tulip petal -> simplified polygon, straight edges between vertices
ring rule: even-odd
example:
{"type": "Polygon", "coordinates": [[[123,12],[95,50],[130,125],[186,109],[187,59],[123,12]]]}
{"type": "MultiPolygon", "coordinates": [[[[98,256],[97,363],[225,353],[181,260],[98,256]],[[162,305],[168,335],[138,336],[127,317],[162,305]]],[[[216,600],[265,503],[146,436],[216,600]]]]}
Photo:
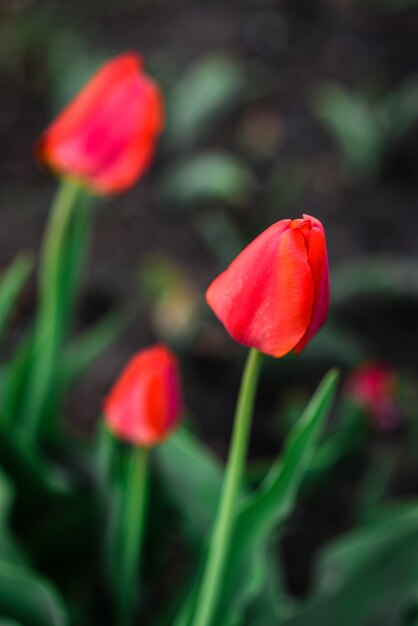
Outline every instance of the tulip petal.
{"type": "Polygon", "coordinates": [[[312,275],[308,262],[305,235],[296,228],[289,227],[290,220],[282,220],[265,231],[244,250],[231,264],[228,269],[215,279],[207,291],[207,301],[233,338],[240,343],[256,348],[265,353],[279,357],[291,351],[304,335],[311,320],[314,297],[314,289],[312,275]]]}
{"type": "Polygon", "coordinates": [[[306,332],[298,344],[294,349],[294,353],[300,353],[310,340],[318,331],[324,323],[327,317],[329,305],[329,273],[325,235],[323,227],[320,221],[307,215],[303,215],[304,219],[312,220],[312,227],[308,242],[308,263],[311,269],[314,287],[314,303],[312,311],[312,316],[306,332]]]}
{"type": "Polygon", "coordinates": [[[118,437],[131,443],[146,447],[155,445],[163,441],[171,432],[178,422],[182,411],[182,403],[179,374],[176,360],[173,354],[163,346],[156,346],[139,352],[127,365],[104,402],[103,406],[107,424],[110,430],[118,437]]]}

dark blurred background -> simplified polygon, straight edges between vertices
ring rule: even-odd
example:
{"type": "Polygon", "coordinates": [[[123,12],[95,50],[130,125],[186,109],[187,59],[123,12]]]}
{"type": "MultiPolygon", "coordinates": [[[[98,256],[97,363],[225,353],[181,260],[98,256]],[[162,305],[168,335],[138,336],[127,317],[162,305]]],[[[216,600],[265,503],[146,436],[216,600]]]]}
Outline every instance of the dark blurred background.
{"type": "MultiPolygon", "coordinates": [[[[0,0],[0,268],[7,267],[19,250],[37,256],[56,181],[34,162],[34,146],[43,128],[105,59],[129,48],[143,52],[147,71],[161,83],[166,101],[167,126],[154,162],[144,179],[128,194],[96,202],[91,252],[78,315],[77,333],[91,326],[112,310],[124,309],[132,318],[118,338],[76,386],[68,411],[69,426],[82,434],[90,432],[100,410],[100,401],[126,360],[139,348],[161,339],[174,347],[181,355],[187,402],[197,431],[223,456],[227,448],[235,398],[245,351],[233,343],[205,305],[204,292],[209,283],[257,233],[275,221],[308,213],[320,218],[327,232],[332,285],[330,322],[301,357],[277,362],[266,360],[251,455],[262,459],[278,451],[281,414],[292,415],[330,365],[337,364],[347,373],[369,358],[378,358],[412,382],[417,372],[418,307],[417,218],[418,180],[418,2],[412,0],[249,0],[240,2],[183,0],[0,0]]],[[[350,486],[342,503],[337,489],[330,510],[311,513],[324,533],[333,534],[350,523],[350,486]]],[[[30,320],[35,306],[36,280],[34,276],[20,301],[9,338],[9,350],[30,320]]],[[[415,491],[416,478],[401,468],[396,475],[398,489],[415,491]]],[[[403,449],[397,433],[389,455],[397,460],[403,449]]],[[[346,480],[355,484],[359,466],[346,480]]],[[[295,590],[305,578],[294,576],[295,590]]]]}

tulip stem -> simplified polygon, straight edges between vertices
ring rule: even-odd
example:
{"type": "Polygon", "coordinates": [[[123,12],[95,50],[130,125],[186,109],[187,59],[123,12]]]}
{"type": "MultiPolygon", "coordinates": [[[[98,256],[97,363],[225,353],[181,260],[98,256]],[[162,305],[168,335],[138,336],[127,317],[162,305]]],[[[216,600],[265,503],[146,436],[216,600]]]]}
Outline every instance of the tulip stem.
{"type": "Polygon", "coordinates": [[[120,520],[120,572],[113,572],[119,579],[116,583],[119,589],[119,626],[129,626],[133,623],[135,610],[136,598],[139,592],[138,588],[139,566],[141,560],[147,509],[149,485],[149,454],[147,448],[133,447],[130,451],[124,487],[123,509],[120,520]]]}
{"type": "Polygon", "coordinates": [[[233,531],[237,497],[242,478],[247,453],[250,430],[259,372],[261,363],[261,352],[251,348],[247,359],[238,397],[231,443],[224,481],[218,510],[210,540],[207,558],[198,596],[193,626],[213,626],[218,603],[219,594],[223,584],[223,573],[227,559],[233,531]]]}
{"type": "Polygon", "coordinates": [[[60,352],[68,327],[73,308],[80,267],[86,245],[88,213],[82,201],[83,195],[81,187],[73,181],[64,179],[57,193],[46,229],[42,248],[39,273],[38,311],[32,339],[31,366],[27,381],[27,387],[23,394],[20,412],[23,422],[31,439],[35,438],[44,427],[50,395],[57,392],[57,365],[60,352]]]}

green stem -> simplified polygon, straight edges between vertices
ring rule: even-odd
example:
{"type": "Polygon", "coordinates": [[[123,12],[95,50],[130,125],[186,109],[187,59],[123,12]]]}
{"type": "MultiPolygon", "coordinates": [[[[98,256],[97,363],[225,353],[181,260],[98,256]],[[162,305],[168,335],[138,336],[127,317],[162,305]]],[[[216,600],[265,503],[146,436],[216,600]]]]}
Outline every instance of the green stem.
{"type": "Polygon", "coordinates": [[[31,357],[31,370],[25,395],[22,400],[21,415],[30,438],[34,439],[41,429],[46,409],[46,404],[49,391],[55,389],[57,380],[57,362],[69,319],[69,312],[72,308],[76,284],[77,262],[75,255],[83,253],[80,232],[85,215],[81,215],[80,227],[73,218],[82,193],[80,186],[72,181],[64,180],[61,184],[53,205],[49,221],[47,225],[42,248],[39,275],[38,312],[34,330],[31,357]],[[79,240],[78,250],[73,250],[77,236],[79,240]]]}
{"type": "Polygon", "coordinates": [[[119,617],[118,622],[119,626],[129,626],[133,623],[136,600],[138,590],[139,566],[141,559],[146,518],[148,497],[148,484],[149,480],[148,461],[149,454],[147,448],[135,447],[131,451],[127,469],[124,496],[123,509],[121,513],[119,542],[120,550],[120,571],[114,574],[119,577],[118,585],[119,591],[119,617]]]}
{"type": "Polygon", "coordinates": [[[193,621],[193,626],[212,626],[216,611],[220,592],[222,588],[223,573],[228,554],[232,536],[237,497],[244,469],[247,452],[250,429],[257,384],[261,361],[261,353],[253,349],[249,352],[242,380],[238,398],[231,444],[224,482],[219,506],[209,546],[209,550],[196,605],[196,611],[193,621]]]}

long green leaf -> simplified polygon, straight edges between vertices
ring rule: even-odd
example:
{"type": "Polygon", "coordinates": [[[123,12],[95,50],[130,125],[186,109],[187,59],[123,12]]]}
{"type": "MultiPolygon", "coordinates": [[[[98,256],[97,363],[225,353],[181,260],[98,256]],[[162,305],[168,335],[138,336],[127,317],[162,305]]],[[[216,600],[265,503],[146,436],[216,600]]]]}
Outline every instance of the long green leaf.
{"type": "Polygon", "coordinates": [[[12,562],[22,562],[23,558],[17,545],[10,529],[10,519],[11,508],[13,504],[15,493],[12,485],[4,473],[0,470],[0,553],[3,559],[12,562]]]}
{"type": "Polygon", "coordinates": [[[107,315],[70,344],[64,355],[62,367],[62,380],[65,386],[67,387],[80,377],[88,368],[119,336],[131,321],[132,315],[119,311],[113,311],[107,315]]]}
{"type": "Polygon", "coordinates": [[[65,626],[69,624],[67,612],[62,601],[53,587],[47,582],[26,568],[0,560],[0,615],[19,621],[26,626],[65,626]]]}
{"type": "Polygon", "coordinates": [[[290,619],[285,622],[285,626],[310,626],[315,623],[324,626],[367,626],[374,624],[385,626],[402,623],[401,616],[416,595],[418,580],[417,556],[418,550],[418,506],[416,502],[408,511],[394,512],[388,517],[363,529],[354,531],[325,549],[320,559],[317,575],[317,588],[310,600],[290,619]]]}
{"type": "Polygon", "coordinates": [[[45,404],[44,415],[44,421],[47,431],[52,432],[55,428],[56,416],[62,414],[62,409],[67,395],[71,387],[77,380],[100,356],[117,338],[131,321],[133,316],[117,311],[107,315],[68,345],[62,356],[55,386],[51,388],[45,404]]]}
{"type": "Polygon", "coordinates": [[[167,117],[169,122],[165,140],[171,147],[184,147],[194,144],[211,131],[230,111],[245,94],[246,81],[243,67],[234,59],[219,55],[210,54],[197,60],[192,67],[176,80],[175,86],[168,95],[168,107],[169,113],[167,117]]]}
{"type": "Polygon", "coordinates": [[[255,177],[247,165],[234,155],[219,151],[207,151],[173,164],[166,173],[161,183],[160,194],[163,200],[172,204],[182,210],[191,209],[205,202],[220,202],[234,206],[239,206],[246,202],[255,189],[255,177]]]}
{"type": "Polygon", "coordinates": [[[6,426],[0,425],[0,465],[13,482],[19,496],[32,504],[39,501],[39,497],[54,493],[66,493],[68,489],[63,477],[33,449],[19,432],[13,433],[6,426]]]}
{"type": "Polygon", "coordinates": [[[364,299],[387,301],[398,303],[414,301],[418,301],[418,261],[408,258],[371,255],[340,264],[336,270],[332,297],[334,308],[344,307],[348,303],[364,299]]]}
{"type": "Polygon", "coordinates": [[[221,465],[207,447],[203,444],[189,431],[183,427],[176,432],[165,444],[155,449],[158,470],[167,494],[172,494],[172,505],[176,506],[188,536],[195,544],[200,542],[202,537],[207,533],[215,514],[222,482],[223,472],[221,465]]]}
{"type": "Polygon", "coordinates": [[[260,489],[243,506],[237,517],[233,548],[229,556],[220,615],[222,623],[230,625],[240,623],[246,607],[258,594],[266,583],[266,554],[274,531],[292,512],[296,504],[297,492],[311,461],[319,437],[334,400],[338,381],[338,373],[332,370],[325,377],[301,418],[292,431],[286,443],[283,455],[271,469],[260,489]]]}
{"type": "Polygon", "coordinates": [[[374,104],[360,92],[350,92],[337,83],[327,83],[322,85],[314,101],[314,111],[320,119],[334,136],[347,163],[358,173],[374,173],[380,163],[386,140],[385,129],[381,118],[377,116],[374,104]]]}
{"type": "Polygon", "coordinates": [[[11,313],[17,299],[27,279],[32,268],[32,261],[27,257],[21,254],[6,272],[2,278],[0,285],[0,337],[2,336],[11,313]]]}
{"type": "Polygon", "coordinates": [[[21,340],[5,369],[2,393],[2,414],[0,417],[0,422],[16,429],[18,422],[17,418],[28,381],[30,366],[30,358],[32,347],[32,334],[27,334],[21,340]]]}
{"type": "MultiPolygon", "coordinates": [[[[259,489],[253,494],[244,499],[236,518],[233,543],[228,559],[223,584],[223,591],[219,611],[214,622],[218,626],[230,626],[243,623],[245,612],[249,606],[265,589],[269,570],[268,549],[277,528],[292,511],[296,503],[297,492],[311,460],[319,436],[334,399],[338,381],[338,373],[332,369],[321,383],[301,418],[291,432],[285,446],[284,453],[273,466],[259,489]]],[[[197,587],[201,573],[196,578],[196,583],[174,626],[186,626],[192,622],[197,587]]],[[[275,624],[291,609],[282,590],[278,588],[276,592],[277,606],[266,608],[275,612],[275,624]]]]}

